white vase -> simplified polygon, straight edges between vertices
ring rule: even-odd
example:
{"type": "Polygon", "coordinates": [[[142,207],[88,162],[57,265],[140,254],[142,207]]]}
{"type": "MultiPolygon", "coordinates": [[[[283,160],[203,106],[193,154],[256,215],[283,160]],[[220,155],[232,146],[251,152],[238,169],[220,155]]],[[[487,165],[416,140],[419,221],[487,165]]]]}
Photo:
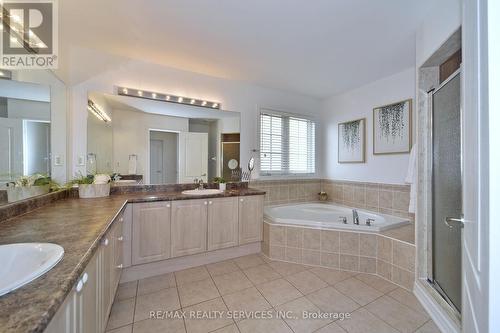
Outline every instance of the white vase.
{"type": "Polygon", "coordinates": [[[219,183],[219,189],[223,191],[227,190],[226,189],[226,183],[219,183]]]}
{"type": "Polygon", "coordinates": [[[106,184],[80,184],[78,185],[79,197],[82,198],[94,198],[105,197],[109,196],[110,190],[110,184],[108,183],[106,184]]]}
{"type": "Polygon", "coordinates": [[[22,200],[41,195],[49,193],[50,189],[50,185],[44,185],[40,186],[33,186],[13,187],[9,187],[7,190],[8,202],[14,202],[22,200]]]}

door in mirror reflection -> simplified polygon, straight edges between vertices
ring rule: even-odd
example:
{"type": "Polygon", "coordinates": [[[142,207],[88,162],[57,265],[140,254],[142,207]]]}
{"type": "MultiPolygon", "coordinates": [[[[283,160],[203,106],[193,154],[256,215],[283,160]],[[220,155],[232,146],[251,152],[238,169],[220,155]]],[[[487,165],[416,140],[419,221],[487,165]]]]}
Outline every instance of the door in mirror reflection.
{"type": "Polygon", "coordinates": [[[150,184],[172,184],[178,182],[178,138],[179,134],[174,132],[158,131],[150,131],[150,184]]]}
{"type": "Polygon", "coordinates": [[[206,183],[208,179],[208,133],[203,133],[181,132],[179,136],[180,143],[179,156],[179,183],[192,183],[196,179],[202,179],[206,183]]]}

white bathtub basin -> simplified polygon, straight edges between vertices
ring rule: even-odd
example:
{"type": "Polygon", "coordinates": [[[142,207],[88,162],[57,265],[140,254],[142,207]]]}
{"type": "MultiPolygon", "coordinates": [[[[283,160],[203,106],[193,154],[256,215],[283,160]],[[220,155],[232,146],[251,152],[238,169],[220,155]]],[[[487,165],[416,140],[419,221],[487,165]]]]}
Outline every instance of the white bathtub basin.
{"type": "Polygon", "coordinates": [[[359,220],[359,225],[353,223],[353,208],[339,205],[323,203],[306,203],[304,204],[294,204],[266,207],[264,213],[266,219],[272,223],[287,225],[296,225],[321,229],[342,229],[371,232],[379,232],[410,223],[409,219],[373,212],[367,210],[357,209],[359,220]],[[369,218],[369,224],[366,223],[369,218]],[[345,218],[346,223],[343,222],[345,218]]]}
{"type": "Polygon", "coordinates": [[[56,244],[46,243],[17,243],[15,244],[0,245],[0,296],[1,296],[21,287],[39,277],[55,266],[62,258],[64,254],[64,249],[60,246],[56,244]]]}
{"type": "Polygon", "coordinates": [[[182,192],[182,194],[195,196],[210,195],[218,194],[223,193],[223,191],[218,189],[205,189],[201,190],[199,189],[195,189],[193,190],[187,190],[182,192]]]}

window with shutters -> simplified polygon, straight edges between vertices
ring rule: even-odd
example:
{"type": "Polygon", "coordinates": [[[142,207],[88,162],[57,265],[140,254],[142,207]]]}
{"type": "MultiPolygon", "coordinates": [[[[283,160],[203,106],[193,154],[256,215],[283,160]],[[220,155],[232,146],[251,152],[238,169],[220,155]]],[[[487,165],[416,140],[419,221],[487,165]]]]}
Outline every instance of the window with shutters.
{"type": "Polygon", "coordinates": [[[260,175],[315,174],[315,123],[310,119],[296,115],[286,114],[268,110],[262,110],[260,116],[260,175]]]}

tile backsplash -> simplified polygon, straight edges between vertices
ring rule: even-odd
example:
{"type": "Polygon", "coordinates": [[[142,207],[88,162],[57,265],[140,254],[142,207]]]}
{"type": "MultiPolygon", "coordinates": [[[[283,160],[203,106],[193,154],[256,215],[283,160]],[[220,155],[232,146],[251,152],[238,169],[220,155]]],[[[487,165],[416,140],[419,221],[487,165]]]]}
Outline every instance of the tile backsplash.
{"type": "Polygon", "coordinates": [[[391,184],[344,181],[324,179],[296,179],[294,180],[259,180],[251,181],[248,186],[266,191],[265,204],[270,205],[282,204],[298,202],[317,201],[319,191],[325,191],[328,195],[328,201],[357,208],[366,209],[395,216],[408,217],[414,221],[414,215],[408,213],[408,209],[410,197],[410,185],[395,185],[391,184]]]}

